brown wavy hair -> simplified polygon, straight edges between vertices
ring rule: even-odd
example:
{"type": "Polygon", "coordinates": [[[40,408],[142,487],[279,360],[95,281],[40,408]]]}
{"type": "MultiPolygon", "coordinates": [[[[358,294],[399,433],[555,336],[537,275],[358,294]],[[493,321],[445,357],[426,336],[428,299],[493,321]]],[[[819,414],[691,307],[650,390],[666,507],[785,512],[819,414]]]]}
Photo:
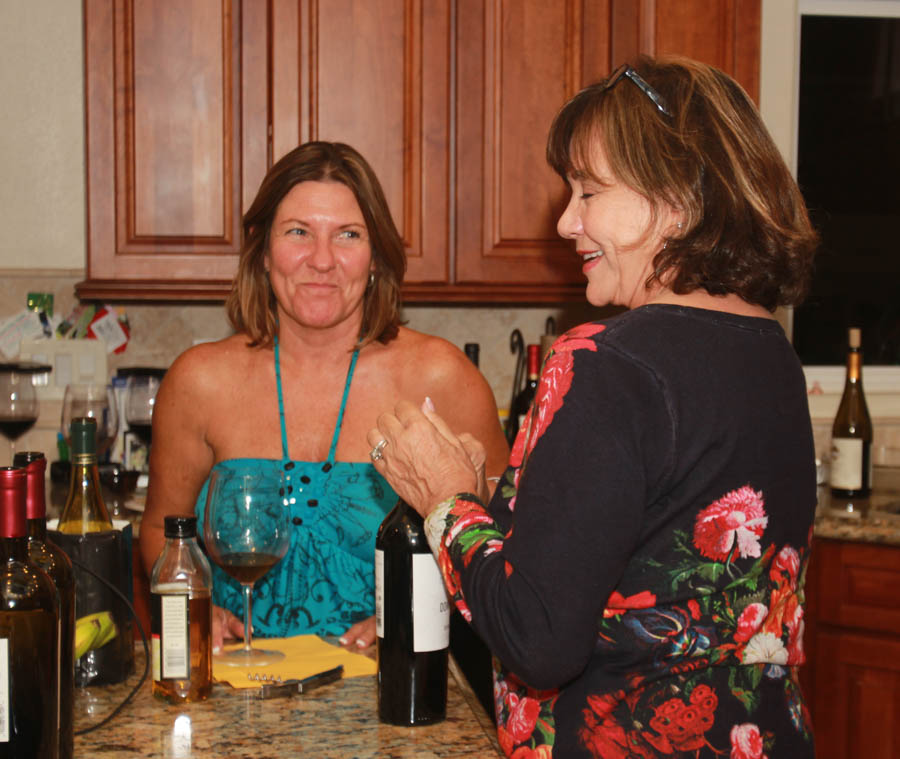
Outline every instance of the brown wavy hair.
{"type": "Polygon", "coordinates": [[[363,323],[358,345],[363,346],[375,340],[385,343],[396,337],[401,320],[401,287],[406,268],[406,257],[403,243],[394,223],[381,186],[372,168],[355,149],[343,143],[316,141],[303,144],[288,153],[272,166],[266,175],[252,204],[243,219],[243,241],[236,275],[226,302],[227,317],[235,330],[249,335],[251,346],[271,347],[277,331],[277,303],[264,265],[269,248],[271,229],[277,209],[283,199],[294,186],[305,181],[332,181],[344,184],[353,192],[362,212],[371,244],[375,279],[364,295],[363,323]]]}
{"type": "Polygon", "coordinates": [[[655,59],[643,55],[630,65],[663,98],[671,116],[664,114],[638,86],[624,78],[607,89],[606,80],[586,87],[565,104],[555,118],[548,137],[547,161],[564,179],[575,172],[598,180],[591,168],[592,149],[601,144],[615,177],[648,200],[656,211],[663,202],[683,212],[683,226],[654,258],[654,272],[645,284],[662,283],[678,295],[702,289],[713,295],[736,294],[773,312],[777,306],[800,304],[809,288],[818,236],[811,224],[802,195],[750,98],[734,80],[714,67],[684,58],[670,57],[655,59]]]}

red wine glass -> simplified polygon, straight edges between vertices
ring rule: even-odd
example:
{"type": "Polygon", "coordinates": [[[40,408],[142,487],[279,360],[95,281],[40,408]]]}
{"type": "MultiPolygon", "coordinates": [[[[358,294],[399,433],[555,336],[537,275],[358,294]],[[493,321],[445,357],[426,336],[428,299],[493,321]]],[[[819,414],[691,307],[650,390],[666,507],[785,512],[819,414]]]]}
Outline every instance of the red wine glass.
{"type": "Polygon", "coordinates": [[[9,442],[11,465],[15,454],[15,442],[31,428],[37,420],[39,412],[39,403],[32,379],[34,374],[44,369],[48,372],[50,368],[27,362],[0,363],[0,432],[9,442]]]}
{"type": "Polygon", "coordinates": [[[229,650],[215,657],[217,661],[236,666],[263,666],[279,660],[285,655],[280,652],[253,648],[251,638],[253,584],[283,558],[289,548],[291,535],[290,510],[286,502],[283,475],[246,468],[216,466],[211,473],[203,519],[204,544],[210,556],[224,571],[242,586],[244,605],[244,641],[241,647],[229,650]]]}

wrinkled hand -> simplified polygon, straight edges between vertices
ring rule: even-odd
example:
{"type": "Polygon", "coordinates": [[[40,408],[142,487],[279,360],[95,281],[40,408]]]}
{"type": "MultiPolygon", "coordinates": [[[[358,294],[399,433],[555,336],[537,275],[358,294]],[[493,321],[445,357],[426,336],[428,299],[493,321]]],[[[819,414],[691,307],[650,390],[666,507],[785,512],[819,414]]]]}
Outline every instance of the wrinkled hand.
{"type": "Polygon", "coordinates": [[[387,443],[381,447],[382,457],[374,462],[376,467],[402,499],[424,517],[440,502],[460,492],[472,492],[480,495],[487,490],[484,481],[485,452],[483,448],[470,434],[458,438],[435,411],[429,398],[421,408],[407,401],[399,401],[393,413],[382,413],[377,420],[377,426],[368,432],[367,441],[373,448],[383,440],[387,443]]]}
{"type": "Polygon", "coordinates": [[[212,610],[212,644],[214,653],[218,653],[226,642],[237,640],[243,640],[244,626],[242,621],[229,611],[221,607],[213,605],[212,610]]]}
{"type": "Polygon", "coordinates": [[[341,647],[355,652],[367,654],[373,653],[371,650],[375,643],[376,633],[376,628],[375,617],[373,616],[351,626],[344,634],[340,636],[339,641],[341,647]]]}

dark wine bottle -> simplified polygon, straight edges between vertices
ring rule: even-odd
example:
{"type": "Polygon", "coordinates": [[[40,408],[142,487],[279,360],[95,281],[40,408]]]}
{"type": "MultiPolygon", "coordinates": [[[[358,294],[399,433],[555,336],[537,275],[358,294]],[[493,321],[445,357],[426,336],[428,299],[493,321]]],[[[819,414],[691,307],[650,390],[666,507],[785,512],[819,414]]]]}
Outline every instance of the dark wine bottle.
{"type": "Polygon", "coordinates": [[[57,591],[50,576],[29,559],[25,513],[26,473],[23,468],[3,467],[0,471],[0,759],[54,759],[58,756],[59,736],[59,603],[57,591]]]}
{"type": "Polygon", "coordinates": [[[849,331],[849,345],[845,386],[832,429],[832,439],[830,469],[830,485],[832,495],[839,498],[865,498],[871,494],[872,468],[871,448],[873,437],[872,422],[868,411],[862,384],[861,331],[852,327],[849,331]]]}
{"type": "Polygon", "coordinates": [[[464,343],[464,353],[477,368],[479,365],[479,361],[480,347],[479,343],[464,343]]]}
{"type": "Polygon", "coordinates": [[[534,399],[538,385],[539,379],[541,357],[540,352],[540,345],[530,343],[527,347],[527,380],[525,385],[513,400],[509,413],[506,429],[506,435],[509,445],[513,444],[534,399]]]}
{"type": "Polygon", "coordinates": [[[430,724],[443,720],[446,714],[450,606],[439,570],[426,540],[422,517],[401,499],[381,524],[377,533],[375,547],[376,645],[378,663],[377,691],[379,720],[395,725],[414,726],[430,724]]]}
{"type": "Polygon", "coordinates": [[[71,562],[67,554],[47,537],[45,483],[46,458],[42,452],[16,452],[13,465],[26,470],[26,527],[28,539],[28,551],[30,559],[48,574],[55,584],[60,600],[60,684],[59,759],[71,759],[73,752],[74,660],[75,602],[75,581],[71,562]]]}

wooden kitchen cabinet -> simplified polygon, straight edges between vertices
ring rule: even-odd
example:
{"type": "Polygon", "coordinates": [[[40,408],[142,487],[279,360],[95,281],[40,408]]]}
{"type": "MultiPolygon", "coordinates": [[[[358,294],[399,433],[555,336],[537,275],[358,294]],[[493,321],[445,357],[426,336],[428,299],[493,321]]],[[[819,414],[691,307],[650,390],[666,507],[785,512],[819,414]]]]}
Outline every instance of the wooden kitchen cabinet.
{"type": "Polygon", "coordinates": [[[805,638],[807,664],[801,667],[801,682],[811,712],[816,744],[816,755],[821,759],[892,759],[900,755],[900,547],[895,546],[817,539],[814,544],[807,582],[807,608],[805,638]]]}
{"type": "Polygon", "coordinates": [[[546,302],[583,298],[583,277],[570,245],[557,238],[554,225],[566,199],[565,187],[544,162],[545,134],[558,107],[580,87],[605,75],[615,64],[635,54],[676,52],[706,60],[735,75],[756,98],[758,90],[760,0],[379,0],[191,0],[85,0],[88,245],[87,279],[76,287],[82,299],[221,299],[227,292],[240,244],[240,221],[269,165],[298,144],[309,139],[342,140],[360,149],[379,175],[409,256],[406,302],[546,302]]]}

